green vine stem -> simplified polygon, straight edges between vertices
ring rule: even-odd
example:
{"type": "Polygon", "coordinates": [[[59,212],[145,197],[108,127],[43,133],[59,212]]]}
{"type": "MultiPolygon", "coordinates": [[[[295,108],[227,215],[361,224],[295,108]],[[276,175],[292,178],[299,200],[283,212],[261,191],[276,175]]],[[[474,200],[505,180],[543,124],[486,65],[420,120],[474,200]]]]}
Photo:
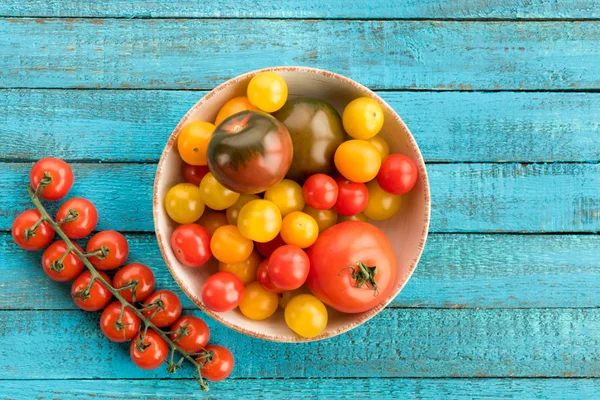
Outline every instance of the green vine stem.
{"type": "Polygon", "coordinates": [[[171,373],[175,372],[185,358],[196,368],[198,375],[198,381],[202,390],[207,391],[209,386],[202,377],[200,371],[206,362],[212,359],[212,352],[200,352],[199,357],[203,359],[203,363],[198,363],[191,354],[179,348],[174,341],[169,338],[168,334],[164,332],[153,324],[140,310],[123,298],[119,292],[123,288],[116,289],[106,281],[89,261],[86,254],[79,250],[62,230],[59,223],[55,222],[45,209],[38,196],[41,191],[35,191],[29,185],[28,192],[33,204],[40,213],[41,217],[36,225],[39,226],[43,222],[47,222],[61,239],[66,243],[67,248],[66,253],[70,252],[80,258],[92,276],[92,282],[96,280],[100,281],[112,294],[115,298],[121,302],[123,310],[126,306],[133,311],[144,323],[144,334],[149,327],[154,330],[170,347],[171,351],[171,360],[166,370],[171,373]],[[173,355],[176,350],[183,356],[176,364],[172,364],[173,355]]]}

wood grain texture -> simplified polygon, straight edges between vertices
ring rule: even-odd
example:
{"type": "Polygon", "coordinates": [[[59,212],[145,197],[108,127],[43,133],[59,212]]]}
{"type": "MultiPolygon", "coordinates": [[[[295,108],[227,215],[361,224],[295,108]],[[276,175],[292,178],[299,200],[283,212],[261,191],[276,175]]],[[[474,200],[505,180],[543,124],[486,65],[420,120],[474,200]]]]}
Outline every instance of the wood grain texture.
{"type": "MultiPolygon", "coordinates": [[[[431,232],[597,232],[600,226],[600,164],[592,163],[576,164],[429,164],[428,168],[432,197],[431,232]]],[[[151,206],[152,186],[156,164],[116,164],[72,164],[76,182],[69,196],[85,196],[95,203],[100,215],[98,229],[113,229],[127,231],[154,231],[151,206]]],[[[0,163],[0,179],[5,189],[0,200],[0,230],[8,230],[19,211],[32,207],[25,192],[31,163],[0,163]]],[[[49,210],[57,210],[57,204],[49,203],[49,210]]]]}
{"type": "Polygon", "coordinates": [[[182,89],[211,88],[223,81],[248,70],[277,65],[308,65],[338,72],[373,88],[398,89],[474,90],[525,89],[598,89],[600,85],[598,70],[600,63],[600,22],[483,22],[423,21],[249,20],[49,19],[6,19],[0,19],[0,69],[3,73],[0,86],[6,88],[44,87],[123,88],[161,88],[182,89]]]}
{"type": "MultiPolygon", "coordinates": [[[[225,345],[236,355],[236,365],[232,377],[256,378],[389,377],[600,377],[600,309],[521,309],[513,310],[387,309],[365,324],[343,335],[323,341],[290,345],[263,341],[242,335],[205,317],[210,327],[213,341],[225,345]]],[[[0,379],[117,379],[166,377],[168,373],[163,369],[148,371],[138,369],[129,359],[129,343],[118,344],[107,341],[98,327],[99,314],[79,311],[15,311],[0,313],[0,347],[19,350],[0,352],[0,364],[11,368],[0,368],[0,379]]],[[[192,369],[186,367],[179,376],[189,377],[192,369]]]]}
{"type": "Polygon", "coordinates": [[[97,400],[120,399],[135,399],[170,400],[175,398],[232,400],[249,399],[284,398],[288,400],[311,399],[338,399],[375,398],[383,400],[394,399],[453,399],[460,400],[505,398],[510,399],[534,398],[542,400],[564,400],[567,395],[571,398],[586,399],[597,398],[600,393],[600,381],[596,379],[453,379],[384,378],[359,379],[272,379],[250,380],[243,379],[229,380],[211,384],[209,393],[199,393],[195,380],[54,380],[30,380],[26,383],[28,392],[23,391],[23,381],[0,381],[0,389],[6,400],[55,399],[66,399],[93,398],[97,400]]]}
{"type": "MultiPolygon", "coordinates": [[[[600,245],[600,235],[492,235],[470,234],[433,234],[428,237],[427,247],[415,273],[401,293],[392,303],[390,307],[439,308],[527,308],[531,307],[554,308],[600,307],[600,294],[597,289],[600,278],[600,267],[597,256],[600,245]]],[[[0,236],[0,264],[4,270],[0,277],[0,309],[7,310],[36,309],[77,309],[71,299],[69,292],[70,285],[51,281],[40,268],[40,252],[24,252],[17,248],[9,234],[3,232],[0,236]]],[[[143,262],[151,267],[155,275],[158,287],[172,290],[180,294],[185,308],[194,310],[195,306],[181,291],[164,264],[153,234],[127,234],[130,246],[130,262],[138,261],[143,262]]]]}
{"type": "MultiPolygon", "coordinates": [[[[427,162],[568,161],[600,161],[600,93],[520,93],[510,92],[488,93],[460,92],[379,92],[380,96],[400,114],[416,138],[427,162]]],[[[70,160],[84,160],[142,162],[157,162],[171,131],[191,106],[207,92],[138,90],[0,90],[0,108],[6,116],[0,130],[4,142],[0,150],[0,159],[11,161],[36,160],[49,154],[70,160]]]]}
{"type": "Polygon", "coordinates": [[[75,2],[67,0],[50,0],[42,2],[34,0],[4,0],[0,5],[0,16],[63,17],[118,17],[129,18],[188,17],[197,18],[216,17],[239,18],[283,18],[287,19],[306,18],[424,18],[428,19],[445,18],[459,19],[466,18],[539,18],[550,19],[573,18],[600,18],[600,3],[596,0],[585,1],[579,0],[562,0],[558,2],[546,0],[519,0],[508,2],[497,0],[469,0],[458,2],[451,2],[440,0],[415,0],[399,1],[395,0],[357,1],[332,0],[325,2],[317,0],[288,0],[284,2],[272,0],[249,0],[245,1],[215,0],[210,2],[175,0],[160,0],[151,2],[140,0],[124,0],[108,2],[101,0],[90,0],[83,2],[75,2]]]}

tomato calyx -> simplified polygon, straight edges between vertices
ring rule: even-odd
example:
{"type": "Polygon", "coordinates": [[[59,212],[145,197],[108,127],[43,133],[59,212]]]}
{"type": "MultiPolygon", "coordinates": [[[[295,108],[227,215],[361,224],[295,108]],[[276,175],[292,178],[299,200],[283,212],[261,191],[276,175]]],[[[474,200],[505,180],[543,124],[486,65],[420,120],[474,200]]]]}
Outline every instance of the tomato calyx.
{"type": "MultiPolygon", "coordinates": [[[[115,321],[114,325],[116,330],[119,331],[123,330],[128,326],[131,324],[124,324],[122,323],[122,319],[124,315],[125,309],[125,305],[126,304],[122,303],[119,318],[115,321]]],[[[125,336],[125,331],[124,334],[125,336]]]]}
{"type": "Polygon", "coordinates": [[[106,258],[110,253],[110,249],[106,246],[101,246],[100,248],[84,254],[85,257],[95,257],[100,260],[106,259],[106,258]]]}
{"type": "Polygon", "coordinates": [[[137,281],[139,280],[130,280],[124,285],[115,289],[115,290],[120,291],[131,289],[132,295],[132,303],[136,303],[136,294],[139,282],[137,281]]]}
{"type": "Polygon", "coordinates": [[[63,262],[70,252],[71,251],[68,247],[63,254],[58,260],[54,260],[50,265],[49,268],[53,271],[59,273],[64,269],[64,265],[63,262]]]}
{"type": "Polygon", "coordinates": [[[357,261],[355,266],[348,266],[342,269],[338,274],[338,276],[345,270],[349,270],[351,274],[351,278],[355,280],[355,288],[361,288],[364,284],[368,288],[374,291],[374,296],[379,295],[379,289],[377,284],[375,280],[375,276],[377,272],[377,266],[369,266],[361,261],[357,261]]]}
{"type": "Polygon", "coordinates": [[[190,334],[190,331],[188,327],[190,325],[186,324],[180,327],[175,331],[168,332],[167,334],[172,335],[170,334],[177,335],[174,339],[172,339],[174,343],[176,343],[181,339],[186,336],[190,334]]]}
{"type": "Polygon", "coordinates": [[[57,224],[62,225],[67,223],[74,222],[79,216],[79,214],[77,210],[75,209],[69,209],[69,210],[66,216],[62,220],[57,222],[57,224]]]}
{"type": "Polygon", "coordinates": [[[35,191],[35,196],[40,197],[44,189],[51,183],[52,183],[52,177],[49,172],[45,171],[44,172],[43,176],[38,185],[35,191]]]}
{"type": "Polygon", "coordinates": [[[83,289],[76,291],[72,296],[73,299],[78,299],[82,301],[88,300],[90,297],[90,291],[92,287],[96,280],[96,277],[92,277],[89,282],[87,286],[83,289]]]}
{"type": "Polygon", "coordinates": [[[31,238],[36,236],[36,230],[44,221],[43,217],[40,217],[33,226],[30,227],[24,230],[23,234],[26,242],[31,238]]]}

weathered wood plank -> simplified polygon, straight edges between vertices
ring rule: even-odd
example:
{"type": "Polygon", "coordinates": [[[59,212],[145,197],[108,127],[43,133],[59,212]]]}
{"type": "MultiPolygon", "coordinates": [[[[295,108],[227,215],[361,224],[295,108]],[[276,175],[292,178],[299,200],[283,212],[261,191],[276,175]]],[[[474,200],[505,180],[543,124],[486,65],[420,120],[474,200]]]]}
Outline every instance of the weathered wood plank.
{"type": "Polygon", "coordinates": [[[0,80],[0,87],[171,88],[210,88],[231,77],[252,69],[276,65],[307,65],[339,72],[373,88],[398,89],[402,88],[451,90],[474,89],[599,89],[598,66],[600,62],[600,22],[495,22],[413,21],[235,20],[63,19],[0,19],[0,70],[3,74],[0,80]]]}
{"type": "MultiPolygon", "coordinates": [[[[403,117],[415,136],[427,161],[467,161],[471,162],[512,161],[583,161],[600,160],[600,93],[520,93],[510,92],[488,93],[460,92],[379,92],[381,96],[403,117]]],[[[0,150],[0,159],[13,161],[34,160],[50,154],[71,160],[128,161],[157,161],[170,132],[192,105],[207,92],[138,90],[107,90],[99,91],[77,90],[0,90],[0,107],[6,117],[0,129],[4,143],[0,150]]]]}
{"type": "MultiPolygon", "coordinates": [[[[320,342],[286,345],[250,338],[209,320],[213,341],[228,346],[236,356],[237,362],[232,376],[237,378],[372,377],[592,377],[600,377],[600,309],[521,309],[511,310],[387,309],[367,323],[346,334],[320,342]]],[[[0,352],[0,365],[11,366],[0,370],[0,379],[39,379],[148,378],[167,377],[166,370],[144,371],[137,368],[129,360],[128,344],[115,344],[105,339],[98,327],[99,314],[79,311],[45,311],[0,311],[0,348],[15,350],[0,352]]],[[[185,368],[179,375],[188,378],[192,368],[185,368]]]]}
{"type": "Polygon", "coordinates": [[[562,400],[566,397],[582,399],[598,398],[600,391],[600,381],[596,379],[457,379],[382,378],[356,379],[231,379],[211,384],[209,393],[199,392],[196,381],[179,379],[175,380],[30,380],[25,384],[20,381],[0,381],[0,389],[7,400],[54,399],[72,399],[84,397],[98,400],[109,399],[156,399],[193,398],[229,400],[264,398],[267,393],[269,398],[302,399],[354,399],[358,397],[375,398],[384,400],[401,398],[412,399],[452,399],[497,398],[501,394],[502,398],[534,398],[542,400],[562,400]]]}
{"type": "Polygon", "coordinates": [[[219,0],[208,2],[176,0],[162,0],[149,2],[141,0],[123,0],[116,2],[106,2],[102,0],[90,0],[83,2],[76,2],[65,0],[52,0],[41,2],[34,0],[6,0],[0,3],[0,16],[49,17],[94,17],[159,18],[163,17],[192,18],[223,17],[232,18],[283,18],[287,19],[304,18],[424,18],[428,19],[443,18],[461,19],[466,18],[528,18],[558,19],[565,18],[600,18],[600,3],[596,0],[587,1],[577,0],[563,0],[556,2],[541,0],[528,1],[522,0],[508,2],[497,0],[470,0],[459,2],[450,2],[438,0],[421,1],[417,0],[399,1],[392,0],[358,1],[331,0],[327,2],[316,0],[288,0],[284,2],[272,0],[249,0],[245,1],[219,0]]]}
{"type": "MultiPolygon", "coordinates": [[[[430,232],[597,232],[600,226],[600,163],[572,164],[429,164],[428,171],[432,193],[432,214],[430,232]]],[[[84,196],[95,202],[100,214],[98,229],[114,229],[128,231],[154,231],[151,210],[152,183],[154,179],[156,164],[73,164],[76,182],[71,192],[71,196],[84,196]]],[[[16,215],[22,210],[31,207],[29,199],[25,191],[31,163],[0,163],[0,180],[3,184],[4,193],[0,200],[0,229],[8,229],[16,215]]],[[[57,204],[49,204],[49,210],[56,210],[57,204]]]]}
{"type": "MultiPolygon", "coordinates": [[[[417,270],[399,296],[392,302],[391,307],[502,308],[526,308],[531,307],[554,308],[600,307],[600,294],[597,288],[600,281],[600,266],[598,255],[600,235],[511,235],[431,234],[417,270]]],[[[41,256],[39,252],[24,252],[17,248],[9,234],[3,232],[0,236],[0,262],[3,272],[0,276],[0,309],[8,310],[23,309],[77,309],[70,297],[68,284],[59,283],[49,280],[39,266],[41,256]]],[[[131,251],[129,261],[141,261],[152,267],[157,281],[157,287],[171,289],[180,294],[186,308],[195,310],[195,305],[181,292],[163,262],[153,234],[127,234],[131,251]]]]}

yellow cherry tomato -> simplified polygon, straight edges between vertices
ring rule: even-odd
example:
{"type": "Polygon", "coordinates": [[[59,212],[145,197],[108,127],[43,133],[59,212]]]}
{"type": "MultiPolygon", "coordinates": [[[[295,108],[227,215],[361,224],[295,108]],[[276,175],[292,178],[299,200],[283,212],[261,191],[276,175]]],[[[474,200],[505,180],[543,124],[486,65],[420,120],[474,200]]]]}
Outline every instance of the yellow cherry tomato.
{"type": "Polygon", "coordinates": [[[226,215],[228,223],[233,225],[237,225],[238,216],[240,211],[244,205],[253,200],[260,199],[260,197],[256,195],[252,194],[240,194],[240,196],[236,202],[231,206],[227,208],[226,215]]]}
{"type": "Polygon", "coordinates": [[[279,297],[276,293],[268,291],[262,287],[259,282],[253,282],[244,288],[244,292],[239,305],[240,310],[245,317],[254,320],[263,320],[274,314],[277,309],[279,301],[279,297]]]}
{"type": "Polygon", "coordinates": [[[367,140],[369,142],[377,149],[381,156],[381,160],[384,160],[390,153],[390,151],[389,146],[387,142],[382,136],[378,134],[367,140]]]}
{"type": "Polygon", "coordinates": [[[300,288],[290,291],[286,291],[280,294],[279,305],[280,309],[285,309],[291,300],[295,297],[302,294],[310,294],[310,293],[309,289],[305,286],[301,286],[300,288]]]}
{"type": "Polygon", "coordinates": [[[246,285],[256,280],[258,267],[262,260],[260,256],[257,251],[252,251],[250,257],[244,261],[236,263],[228,263],[218,262],[218,270],[222,272],[230,272],[237,276],[241,280],[244,285],[246,285]]]}
{"type": "Polygon", "coordinates": [[[233,98],[224,104],[218,113],[215,121],[215,125],[218,125],[224,120],[230,116],[243,111],[250,110],[258,111],[259,109],[250,103],[246,96],[239,96],[234,98],[233,98]]]}
{"type": "Polygon", "coordinates": [[[233,205],[237,201],[240,196],[240,194],[230,190],[225,187],[209,172],[202,179],[199,187],[202,194],[202,199],[207,206],[214,210],[223,210],[233,205]]]}
{"type": "Polygon", "coordinates": [[[229,264],[240,263],[248,259],[253,251],[254,243],[242,235],[236,226],[230,225],[225,225],[217,229],[211,237],[210,245],[212,253],[218,261],[229,264]]]}
{"type": "Polygon", "coordinates": [[[285,309],[285,320],[288,327],[300,336],[307,338],[311,338],[319,335],[325,330],[328,320],[328,314],[325,305],[316,297],[309,294],[301,294],[291,299],[285,309]]]}
{"type": "Polygon", "coordinates": [[[198,224],[206,228],[211,236],[212,236],[217,229],[222,226],[229,224],[227,219],[225,213],[211,210],[206,210],[203,214],[201,218],[197,222],[198,224]]]}
{"type": "Polygon", "coordinates": [[[377,149],[370,142],[363,140],[349,140],[341,144],[337,149],[334,156],[334,162],[337,169],[346,179],[355,182],[363,183],[374,179],[379,171],[382,161],[381,156],[377,149]]]}
{"type": "Polygon", "coordinates": [[[375,179],[367,184],[367,186],[369,197],[367,205],[363,212],[365,216],[373,220],[385,220],[390,218],[396,214],[401,207],[402,201],[402,197],[399,195],[395,195],[385,192],[379,185],[375,179]]]}
{"type": "Polygon", "coordinates": [[[361,213],[351,216],[345,216],[340,214],[339,213],[337,222],[340,223],[346,221],[358,221],[367,222],[368,220],[367,216],[363,213],[361,213]]]}
{"type": "Polygon", "coordinates": [[[284,105],[287,100],[288,92],[288,88],[284,79],[278,74],[274,72],[263,72],[254,76],[250,81],[247,88],[247,96],[250,103],[265,112],[274,112],[278,110],[284,105]]]}
{"type": "Polygon", "coordinates": [[[345,131],[353,138],[366,140],[378,134],[382,127],[384,122],[384,118],[383,109],[377,101],[368,97],[361,97],[354,100],[347,105],[343,111],[342,120],[345,131]]]}
{"type": "Polygon", "coordinates": [[[279,234],[282,223],[281,213],[275,204],[267,200],[260,199],[253,200],[244,205],[240,211],[237,219],[238,227],[241,233],[247,238],[254,241],[264,243],[271,241],[279,234]]]}
{"type": "Polygon", "coordinates": [[[282,217],[284,217],[288,214],[294,211],[301,211],[305,204],[302,188],[297,182],[289,179],[285,179],[266,190],[264,197],[264,199],[273,202],[280,210],[282,217]]]}
{"type": "Polygon", "coordinates": [[[165,200],[165,210],[172,220],[180,224],[186,224],[195,222],[201,217],[204,211],[205,207],[199,188],[195,185],[187,183],[181,183],[172,187],[167,193],[165,200]]]}
{"type": "Polygon", "coordinates": [[[318,226],[320,232],[321,232],[334,225],[335,225],[338,219],[338,214],[334,209],[318,210],[306,205],[302,211],[314,218],[318,226]]]}
{"type": "Polygon", "coordinates": [[[280,234],[285,243],[297,246],[301,248],[306,248],[312,245],[317,239],[319,233],[319,229],[317,223],[313,217],[303,212],[296,211],[289,214],[283,219],[280,234]]]}
{"type": "Polygon", "coordinates": [[[207,148],[216,126],[208,122],[200,121],[193,121],[184,126],[178,136],[177,141],[178,152],[183,160],[187,163],[193,165],[207,165],[207,148]]]}

